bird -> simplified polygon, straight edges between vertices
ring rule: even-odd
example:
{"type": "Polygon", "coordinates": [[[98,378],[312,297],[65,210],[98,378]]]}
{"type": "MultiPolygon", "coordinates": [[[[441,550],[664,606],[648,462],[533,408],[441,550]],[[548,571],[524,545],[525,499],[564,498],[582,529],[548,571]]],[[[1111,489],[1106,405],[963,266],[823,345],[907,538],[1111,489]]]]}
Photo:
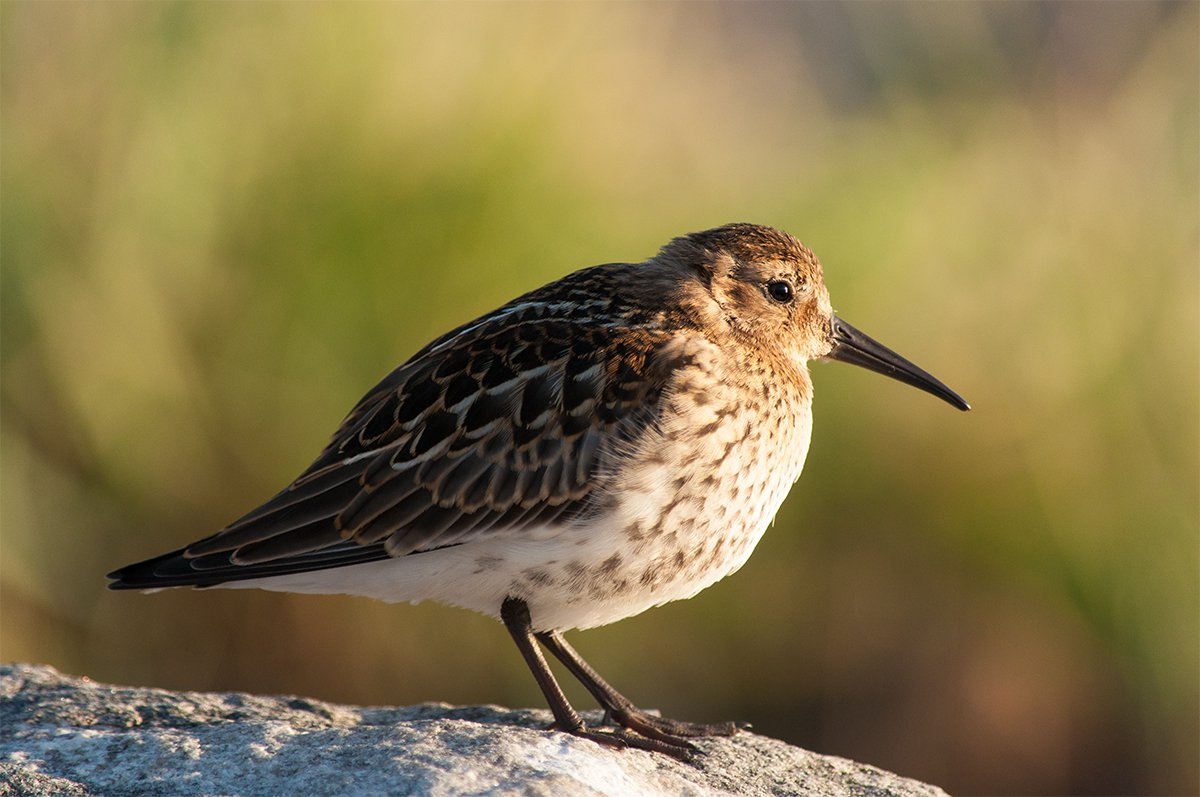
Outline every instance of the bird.
{"type": "Polygon", "coordinates": [[[803,468],[811,439],[813,390],[808,363],[828,359],[854,364],[917,387],[964,411],[969,403],[939,380],[839,318],[833,311],[819,259],[791,234],[759,224],[735,223],[673,238],[646,262],[596,265],[569,274],[437,337],[388,374],[353,407],[313,463],[279,493],[208,537],[109,573],[111,590],[152,590],[180,586],[250,588],[316,594],[353,594],[394,602],[434,601],[482,613],[503,622],[551,709],[553,729],[615,748],[637,748],[692,761],[698,738],[734,735],[744,724],[685,722],[640,709],[604,680],[565,640],[563,632],[598,627],[696,594],[744,565],[803,468]],[[603,720],[590,726],[567,700],[543,653],[557,658],[604,709],[603,720]]]}

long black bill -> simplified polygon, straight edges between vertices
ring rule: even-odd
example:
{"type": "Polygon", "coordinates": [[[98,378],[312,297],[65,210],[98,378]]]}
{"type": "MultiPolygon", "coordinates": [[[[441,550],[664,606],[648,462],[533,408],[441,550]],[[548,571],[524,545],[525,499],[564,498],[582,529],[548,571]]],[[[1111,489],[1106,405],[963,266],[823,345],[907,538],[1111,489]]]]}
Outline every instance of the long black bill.
{"type": "Polygon", "coordinates": [[[827,358],[860,366],[918,388],[940,398],[963,411],[969,410],[970,406],[964,399],[937,379],[919,367],[842,320],[834,315],[833,320],[833,335],[834,347],[827,358]]]}

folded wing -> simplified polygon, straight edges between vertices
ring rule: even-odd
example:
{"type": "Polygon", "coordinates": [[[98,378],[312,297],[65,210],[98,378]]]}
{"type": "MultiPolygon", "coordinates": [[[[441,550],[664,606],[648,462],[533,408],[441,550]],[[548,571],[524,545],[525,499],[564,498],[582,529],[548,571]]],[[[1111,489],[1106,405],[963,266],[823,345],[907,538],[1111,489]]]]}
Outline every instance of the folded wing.
{"type": "Polygon", "coordinates": [[[635,438],[656,422],[659,399],[672,370],[656,356],[670,339],[664,332],[582,320],[559,303],[519,300],[434,342],[389,375],[354,408],[320,456],[301,476],[272,499],[215,534],[176,551],[110,573],[113,589],[212,584],[354,564],[463,544],[484,535],[576,521],[595,509],[595,497],[605,489],[608,462],[629,448],[621,443],[635,438]]]}

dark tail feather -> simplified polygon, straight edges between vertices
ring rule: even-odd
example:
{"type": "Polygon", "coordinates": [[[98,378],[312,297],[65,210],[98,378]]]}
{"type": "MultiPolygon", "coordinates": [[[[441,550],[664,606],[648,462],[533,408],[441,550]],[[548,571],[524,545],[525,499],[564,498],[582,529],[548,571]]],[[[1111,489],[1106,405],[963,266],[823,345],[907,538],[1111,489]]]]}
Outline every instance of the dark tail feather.
{"type": "Polygon", "coordinates": [[[184,547],[171,552],[117,569],[107,574],[107,578],[114,580],[107,586],[112,590],[133,589],[150,589],[177,586],[209,586],[229,580],[229,576],[221,576],[213,572],[205,573],[198,572],[191,565],[193,560],[183,557],[184,547]]]}
{"type": "Polygon", "coordinates": [[[231,561],[231,552],[223,552],[195,557],[185,557],[183,548],[114,570],[106,576],[113,581],[107,586],[113,590],[136,589],[142,590],[184,586],[207,587],[229,582],[289,574],[364,563],[390,558],[381,543],[363,547],[353,541],[286,558],[253,564],[239,565],[231,561]]]}

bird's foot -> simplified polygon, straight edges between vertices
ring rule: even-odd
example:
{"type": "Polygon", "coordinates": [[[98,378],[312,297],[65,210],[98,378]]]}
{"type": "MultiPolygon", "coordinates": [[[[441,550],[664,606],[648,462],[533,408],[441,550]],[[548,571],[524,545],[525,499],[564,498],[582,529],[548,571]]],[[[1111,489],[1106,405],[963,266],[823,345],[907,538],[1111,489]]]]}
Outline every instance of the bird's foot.
{"type": "Polygon", "coordinates": [[[668,738],[666,734],[645,735],[633,729],[621,727],[610,730],[592,730],[581,724],[576,727],[563,727],[556,723],[553,727],[557,730],[615,749],[632,748],[665,754],[686,763],[694,761],[698,749],[683,738],[668,738]]]}
{"type": "Polygon", "coordinates": [[[726,722],[716,723],[696,723],[665,718],[639,709],[632,706],[605,709],[605,724],[614,724],[641,734],[672,743],[686,742],[686,738],[727,737],[750,727],[749,723],[726,722]]]}

